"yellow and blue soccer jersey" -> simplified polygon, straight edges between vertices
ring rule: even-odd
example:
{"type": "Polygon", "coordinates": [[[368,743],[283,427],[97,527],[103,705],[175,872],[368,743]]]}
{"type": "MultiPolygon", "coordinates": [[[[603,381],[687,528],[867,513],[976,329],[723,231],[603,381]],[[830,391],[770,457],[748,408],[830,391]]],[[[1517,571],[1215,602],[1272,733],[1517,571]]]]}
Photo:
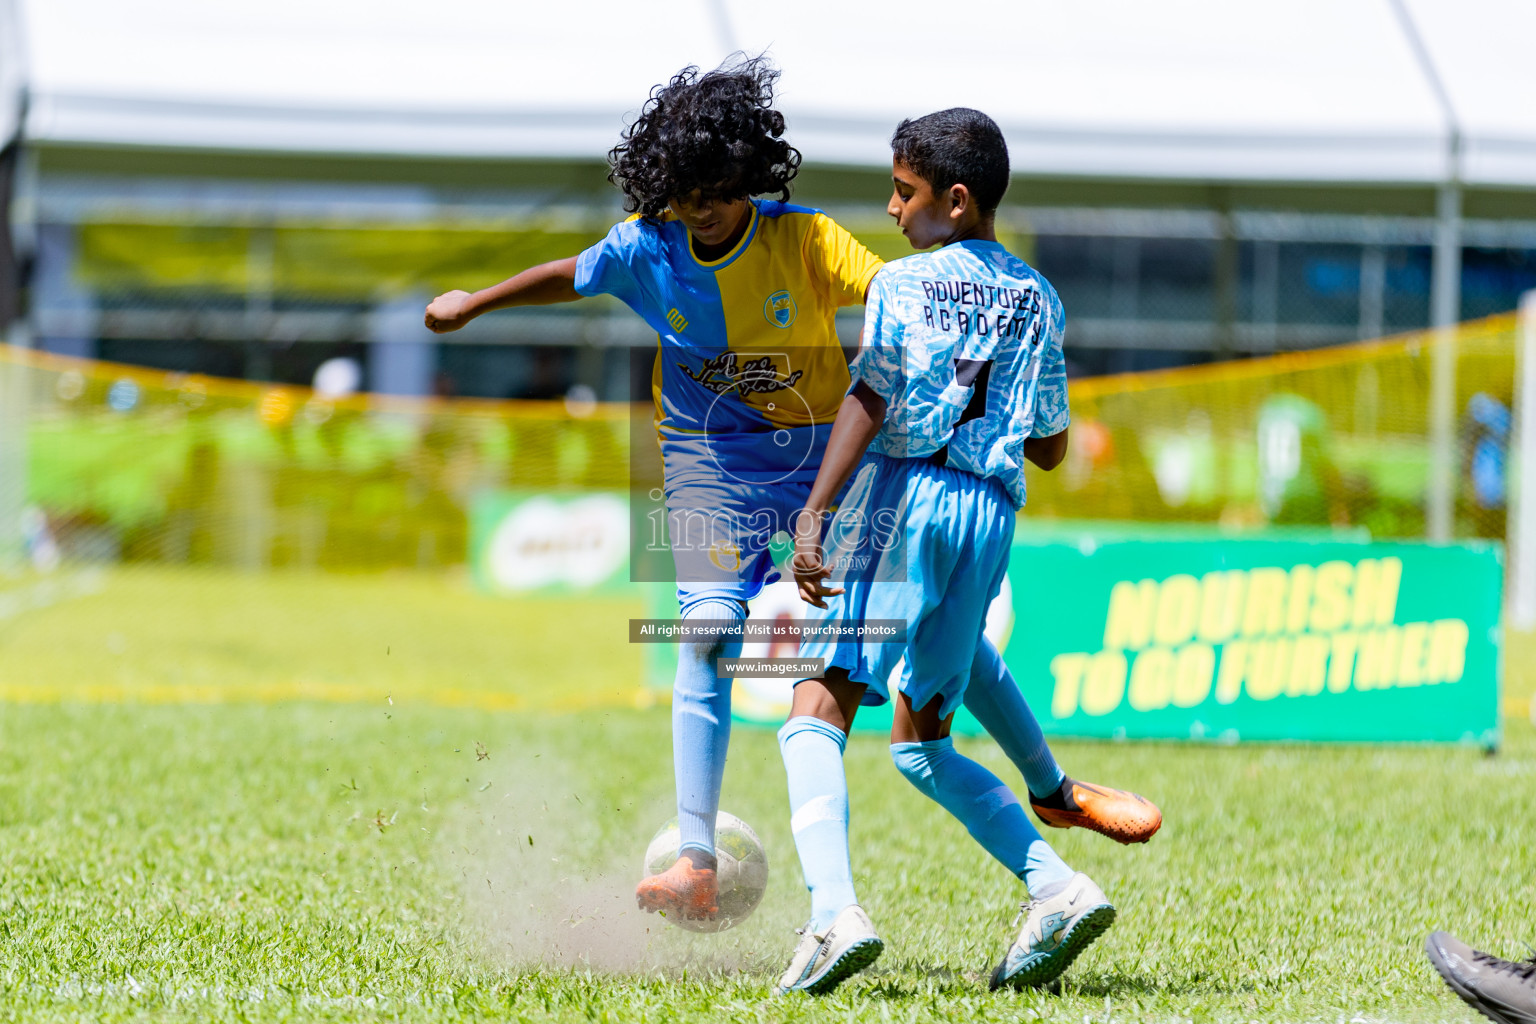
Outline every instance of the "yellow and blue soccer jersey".
{"type": "Polygon", "coordinates": [[[579,255],[575,286],[582,295],[612,294],[624,302],[661,335],[653,383],[658,429],[666,452],[669,439],[708,438],[712,460],[731,473],[765,474],[757,479],[784,480],[786,470],[813,480],[826,439],[849,381],[833,322],[837,308],[859,303],[882,262],[821,211],[768,200],[752,200],[748,229],[735,249],[715,261],[697,259],[686,226],[667,213],[660,221],[633,217],[613,227],[603,241],[579,255]]]}
{"type": "Polygon", "coordinates": [[[664,471],[669,541],[677,571],[679,600],[685,608],[708,598],[749,601],[775,572],[767,549],[770,536],[789,527],[808,496],[850,376],[833,324],[837,308],[861,302],[882,262],[820,211],[773,201],[752,200],[748,227],[737,247],[716,261],[697,259],[686,226],[669,215],[657,221],[634,217],[613,227],[603,241],[578,256],[575,288],[583,295],[610,294],[622,300],[661,335],[652,385],[664,471]]]}
{"type": "Polygon", "coordinates": [[[1033,269],[996,242],[965,241],[887,264],[872,284],[866,309],[863,350],[853,369],[854,380],[861,380],[889,403],[885,422],[870,448],[897,459],[930,456],[947,447],[946,466],[1001,481],[1016,506],[1025,505],[1023,441],[1028,437],[1048,437],[1068,428],[1069,414],[1062,342],[1064,314],[1054,288],[1033,269]]]}

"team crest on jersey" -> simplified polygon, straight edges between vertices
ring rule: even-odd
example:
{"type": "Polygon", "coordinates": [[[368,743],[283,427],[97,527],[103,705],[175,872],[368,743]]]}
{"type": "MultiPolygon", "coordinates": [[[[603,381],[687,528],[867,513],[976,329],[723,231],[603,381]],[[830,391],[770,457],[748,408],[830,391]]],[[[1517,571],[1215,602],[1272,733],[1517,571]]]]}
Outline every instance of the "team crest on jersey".
{"type": "Polygon", "coordinates": [[[803,369],[781,375],[770,356],[765,356],[740,362],[738,352],[728,350],[704,361],[697,373],[684,363],[676,364],[691,379],[718,396],[733,391],[741,395],[768,393],[793,387],[803,375],[803,369]]]}
{"type": "Polygon", "coordinates": [[[790,293],[786,290],[779,290],[768,297],[764,305],[764,314],[767,321],[779,328],[787,328],[791,326],[797,317],[797,307],[790,293]]]}
{"type": "Polygon", "coordinates": [[[734,572],[739,570],[742,562],[741,553],[741,548],[733,542],[721,541],[712,546],[709,552],[709,558],[714,565],[723,571],[734,572]]]}

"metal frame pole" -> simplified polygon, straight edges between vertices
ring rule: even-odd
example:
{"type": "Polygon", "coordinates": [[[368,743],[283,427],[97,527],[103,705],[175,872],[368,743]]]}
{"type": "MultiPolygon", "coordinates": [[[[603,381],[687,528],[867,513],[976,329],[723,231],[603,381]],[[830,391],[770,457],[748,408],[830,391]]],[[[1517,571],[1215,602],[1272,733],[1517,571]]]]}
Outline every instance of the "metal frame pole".
{"type": "Polygon", "coordinates": [[[1428,492],[1426,498],[1426,535],[1431,541],[1448,542],[1453,532],[1456,467],[1455,436],[1455,400],[1458,346],[1455,327],[1459,318],[1461,262],[1461,188],[1453,179],[1439,188],[1433,267],[1431,320],[1435,329],[1431,357],[1431,382],[1429,412],[1429,440],[1430,450],[1428,492]]]}
{"type": "MultiPolygon", "coordinates": [[[[24,539],[22,535],[22,514],[26,501],[27,475],[27,417],[29,373],[26,364],[0,353],[0,578],[20,572],[25,562],[24,539]]],[[[0,336],[0,342],[22,347],[26,342],[24,325],[17,319],[0,336]]]]}
{"type": "Polygon", "coordinates": [[[1391,6],[1426,82],[1442,112],[1446,131],[1446,174],[1438,189],[1431,303],[1431,324],[1436,329],[1432,352],[1432,380],[1429,410],[1429,475],[1426,499],[1426,535],[1432,541],[1449,541],[1454,525],[1456,340],[1454,326],[1459,319],[1461,262],[1461,183],[1460,179],[1461,125],[1449,93],[1436,68],[1433,58],[1405,0],[1391,0],[1391,6]]]}
{"type": "Polygon", "coordinates": [[[1510,622],[1516,629],[1528,631],[1536,627],[1536,410],[1531,404],[1536,398],[1536,289],[1523,294],[1519,309],[1516,348],[1517,366],[1513,399],[1514,422],[1506,462],[1506,479],[1510,481],[1508,492],[1507,521],[1510,622]]]}
{"type": "MultiPolygon", "coordinates": [[[[30,196],[18,202],[27,186],[27,154],[23,147],[27,112],[27,63],[15,0],[0,0],[0,342],[23,348],[31,343],[24,317],[21,246],[31,244],[31,218],[35,208],[30,196]]],[[[30,370],[21,361],[0,354],[0,576],[17,572],[26,564],[21,518],[27,495],[27,431],[30,370]]]]}

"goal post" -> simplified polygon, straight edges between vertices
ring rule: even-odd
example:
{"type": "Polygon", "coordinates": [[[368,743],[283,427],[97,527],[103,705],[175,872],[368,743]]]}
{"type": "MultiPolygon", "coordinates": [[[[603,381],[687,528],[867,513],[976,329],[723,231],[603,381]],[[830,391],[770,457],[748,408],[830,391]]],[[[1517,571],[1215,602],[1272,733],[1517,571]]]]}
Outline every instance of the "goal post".
{"type": "Polygon", "coordinates": [[[1508,469],[1511,482],[1507,529],[1509,548],[1508,570],[1509,575],[1510,625],[1527,632],[1536,626],[1536,491],[1536,412],[1530,404],[1536,397],[1536,289],[1522,295],[1517,323],[1514,405],[1515,420],[1508,469]]]}
{"type": "MultiPolygon", "coordinates": [[[[22,521],[27,489],[27,368],[23,363],[0,357],[0,578],[21,571],[25,561],[22,521]]],[[[19,321],[7,335],[0,335],[0,342],[18,346],[25,338],[19,321]]]]}

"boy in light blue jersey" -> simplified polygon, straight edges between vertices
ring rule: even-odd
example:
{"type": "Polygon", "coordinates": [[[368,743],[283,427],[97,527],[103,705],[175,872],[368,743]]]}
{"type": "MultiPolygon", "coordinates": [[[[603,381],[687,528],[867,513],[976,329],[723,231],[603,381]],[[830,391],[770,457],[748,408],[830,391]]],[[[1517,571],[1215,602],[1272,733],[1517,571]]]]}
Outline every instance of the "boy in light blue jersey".
{"type": "MultiPolygon", "coordinates": [[[[610,156],[613,178],[633,213],[580,255],[540,265],[478,292],[451,291],[435,298],[426,311],[426,326],[437,332],[455,331],[483,313],[511,306],[547,304],[606,294],[619,298],[659,334],[652,387],[681,617],[693,632],[681,647],[672,703],[674,770],[681,841],[678,860],[668,871],[642,880],[635,893],[641,908],[696,919],[717,915],[714,829],[729,740],[731,680],[718,678],[717,661],[739,655],[746,605],[774,575],[767,542],[805,504],[849,378],[833,321],[838,307],[860,303],[882,262],[823,212],[786,203],[801,155],[783,139],[784,119],[771,105],[776,71],[759,59],[701,74],[688,68],[657,89],[610,156]]],[[[966,703],[1025,774],[1033,793],[1082,817],[1069,822],[1107,833],[1105,809],[1124,804],[1125,794],[1073,782],[1057,766],[994,646],[983,640],[969,651],[977,678],[966,703]]]]}
{"type": "Polygon", "coordinates": [[[1091,880],[1069,868],[1032,827],[1018,798],[993,773],[955,751],[949,734],[954,713],[965,698],[988,607],[1006,572],[1017,511],[1025,502],[1024,463],[1053,469],[1065,455],[1069,419],[1062,347],[1063,309],[1050,283],[996,241],[993,214],[1009,181],[1006,144],[996,125],[982,113],[959,107],[900,124],[892,140],[894,191],[889,209],[915,248],[943,247],[885,265],[867,298],[863,346],[797,531],[794,569],[803,599],[824,611],[811,620],[843,628],[835,641],[804,641],[800,657],[825,659],[825,674],[797,683],[790,719],[779,734],[789,782],[793,834],[812,901],[812,920],[775,991],[825,992],[874,960],[884,947],[854,893],[847,841],[847,788],[841,754],[858,705],[894,702],[891,755],[904,777],[958,818],[984,848],[1025,882],[1029,892],[1024,929],[992,974],[992,987],[1049,983],[1114,919],[1115,909],[1091,880]],[[905,646],[849,638],[848,629],[873,620],[903,620],[908,630],[905,646]],[[823,520],[857,467],[827,536],[832,556],[822,558],[823,520]],[[835,570],[845,586],[826,585],[835,570]]]}

